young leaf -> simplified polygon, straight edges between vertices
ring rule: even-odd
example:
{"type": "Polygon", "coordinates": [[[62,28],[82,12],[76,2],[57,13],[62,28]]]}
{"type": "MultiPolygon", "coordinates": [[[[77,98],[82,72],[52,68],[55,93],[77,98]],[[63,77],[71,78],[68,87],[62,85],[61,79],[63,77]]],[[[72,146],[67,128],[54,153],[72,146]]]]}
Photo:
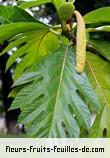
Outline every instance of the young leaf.
{"type": "Polygon", "coordinates": [[[42,75],[42,79],[38,80],[35,79],[33,82],[29,83],[22,88],[18,93],[15,98],[12,104],[11,109],[20,108],[22,112],[19,118],[19,122],[25,124],[27,130],[30,134],[30,136],[37,137],[79,137],[80,133],[80,129],[81,127],[89,131],[90,125],[90,113],[88,108],[86,104],[83,100],[81,96],[89,100],[94,107],[98,108],[99,104],[97,97],[94,91],[90,85],[87,78],[85,73],[80,74],[76,73],[75,66],[75,55],[72,48],[68,48],[62,47],[64,48],[59,48],[56,52],[51,55],[47,57],[39,64],[34,65],[30,70],[30,72],[33,71],[42,75]]]}
{"type": "Polygon", "coordinates": [[[58,13],[59,13],[59,9],[61,6],[65,1],[66,0],[52,0],[53,3],[58,13]]]}

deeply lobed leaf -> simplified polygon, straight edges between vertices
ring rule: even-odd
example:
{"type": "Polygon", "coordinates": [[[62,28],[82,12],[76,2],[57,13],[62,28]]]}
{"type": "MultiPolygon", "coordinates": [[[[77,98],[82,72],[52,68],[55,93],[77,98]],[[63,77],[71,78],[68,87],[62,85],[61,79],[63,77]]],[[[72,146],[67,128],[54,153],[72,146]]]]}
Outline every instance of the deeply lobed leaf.
{"type": "MultiPolygon", "coordinates": [[[[1,42],[5,40],[10,40],[10,42],[8,46],[2,51],[0,55],[2,55],[10,50],[11,50],[16,47],[17,49],[9,58],[6,66],[6,70],[9,69],[12,64],[16,62],[17,59],[21,59],[20,63],[17,66],[14,73],[13,78],[16,79],[20,76],[25,69],[29,67],[37,61],[41,60],[43,57],[49,54],[54,50],[60,46],[59,40],[57,36],[56,36],[51,32],[49,31],[50,27],[38,21],[34,22],[36,23],[30,22],[21,22],[12,24],[8,24],[1,26],[0,27],[1,32],[0,37],[1,42]]],[[[61,38],[63,39],[62,36],[61,38]]]]}
{"type": "MultiPolygon", "coordinates": [[[[36,78],[30,84],[30,82],[21,89],[16,96],[12,104],[11,109],[19,108],[22,110],[21,114],[19,118],[19,122],[25,124],[26,127],[31,136],[36,137],[79,137],[80,133],[80,128],[85,128],[83,129],[89,130],[91,122],[90,113],[88,108],[86,102],[83,101],[82,97],[90,101],[92,105],[96,108],[98,108],[99,104],[97,97],[94,92],[94,91],[90,85],[85,73],[81,75],[77,74],[75,68],[75,55],[72,48],[64,47],[57,50],[54,54],[50,55],[46,58],[39,64],[37,64],[31,68],[30,73],[35,72],[41,75],[40,79],[36,78]]],[[[25,82],[24,78],[18,79],[22,82],[25,82]]],[[[17,83],[21,84],[17,80],[15,84],[17,83]]],[[[27,81],[27,76],[26,79],[27,81]]]]}

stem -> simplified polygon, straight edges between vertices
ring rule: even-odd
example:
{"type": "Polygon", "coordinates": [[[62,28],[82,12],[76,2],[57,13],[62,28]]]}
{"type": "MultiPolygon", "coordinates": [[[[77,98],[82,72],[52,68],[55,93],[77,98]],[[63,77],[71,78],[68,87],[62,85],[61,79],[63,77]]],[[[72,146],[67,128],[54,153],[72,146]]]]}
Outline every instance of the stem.
{"type": "Polygon", "coordinates": [[[61,29],[61,25],[60,24],[58,25],[52,26],[52,29],[61,29]]]}
{"type": "Polygon", "coordinates": [[[56,31],[52,28],[50,28],[50,32],[51,32],[57,36],[61,36],[61,33],[56,31]]]}

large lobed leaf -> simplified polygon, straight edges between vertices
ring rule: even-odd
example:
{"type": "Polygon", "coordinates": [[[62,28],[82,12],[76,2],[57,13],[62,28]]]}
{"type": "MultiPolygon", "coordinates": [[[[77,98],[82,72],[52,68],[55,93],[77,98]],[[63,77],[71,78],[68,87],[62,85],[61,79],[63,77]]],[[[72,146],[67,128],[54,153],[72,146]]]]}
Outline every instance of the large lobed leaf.
{"type": "Polygon", "coordinates": [[[5,40],[7,40],[13,37],[14,36],[18,35],[19,34],[31,31],[40,30],[38,31],[42,30],[47,29],[48,31],[49,27],[39,22],[33,23],[35,22],[17,22],[19,23],[15,22],[17,23],[2,25],[0,27],[0,33],[1,31],[0,36],[0,43],[1,43],[5,40]]]}
{"type": "Polygon", "coordinates": [[[19,77],[25,69],[29,67],[37,61],[41,60],[43,57],[47,55],[60,46],[58,37],[48,30],[50,30],[50,27],[38,21],[34,22],[36,23],[30,22],[18,22],[11,24],[6,24],[0,27],[1,34],[0,35],[0,41],[3,42],[4,40],[8,40],[10,41],[8,46],[1,52],[1,56],[2,55],[10,50],[11,50],[16,47],[17,48],[18,48],[10,57],[8,60],[6,67],[6,70],[12,66],[18,58],[22,59],[18,65],[17,66],[14,73],[13,78],[15,79],[19,77]]]}
{"type": "Polygon", "coordinates": [[[27,74],[24,74],[21,78],[16,81],[14,85],[20,85],[25,83],[24,87],[19,91],[14,100],[12,104],[11,109],[21,108],[21,113],[19,119],[19,123],[23,123],[26,127],[31,136],[36,137],[79,137],[80,133],[80,127],[86,130],[90,129],[91,122],[90,113],[87,104],[82,100],[87,99],[97,110],[99,103],[97,97],[94,92],[94,91],[89,83],[85,73],[81,75],[77,74],[75,68],[75,55],[73,49],[69,47],[69,48],[61,47],[54,53],[45,58],[42,62],[33,66],[27,74]]]}

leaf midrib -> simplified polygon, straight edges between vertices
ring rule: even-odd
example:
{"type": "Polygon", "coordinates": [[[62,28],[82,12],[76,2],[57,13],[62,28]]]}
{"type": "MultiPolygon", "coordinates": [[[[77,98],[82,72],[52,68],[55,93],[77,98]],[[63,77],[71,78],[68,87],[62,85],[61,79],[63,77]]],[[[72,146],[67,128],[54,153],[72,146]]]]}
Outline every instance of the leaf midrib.
{"type": "Polygon", "coordinates": [[[60,90],[61,85],[64,71],[64,69],[66,61],[67,54],[68,50],[68,45],[66,48],[64,57],[62,65],[60,79],[59,80],[58,89],[56,93],[55,105],[54,106],[53,117],[51,123],[51,125],[48,136],[50,135],[50,132],[52,128],[52,125],[55,119],[55,114],[57,110],[58,102],[60,90]]]}

